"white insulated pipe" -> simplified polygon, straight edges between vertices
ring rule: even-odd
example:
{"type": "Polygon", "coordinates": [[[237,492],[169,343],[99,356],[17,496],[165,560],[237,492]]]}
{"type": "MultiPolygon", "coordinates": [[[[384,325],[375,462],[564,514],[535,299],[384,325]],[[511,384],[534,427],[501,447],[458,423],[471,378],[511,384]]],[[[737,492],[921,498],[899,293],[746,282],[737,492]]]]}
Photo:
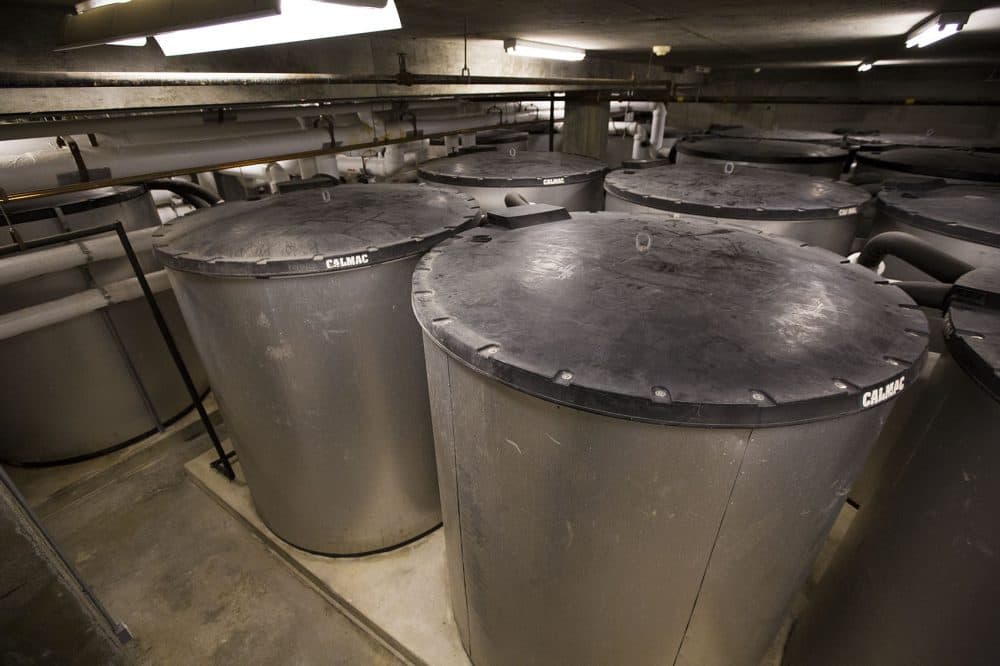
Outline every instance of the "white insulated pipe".
{"type": "MultiPolygon", "coordinates": [[[[0,315],[0,340],[6,339],[69,320],[101,309],[113,304],[125,302],[144,296],[138,278],[134,277],[97,288],[88,290],[59,299],[0,315]]],[[[160,293],[171,288],[165,269],[145,275],[146,279],[153,293],[160,293]]]]}
{"type": "Polygon", "coordinates": [[[647,137],[647,133],[646,126],[637,122],[609,121],[608,130],[609,134],[614,134],[629,135],[633,136],[632,159],[643,159],[644,148],[643,143],[647,137]]]}
{"type": "Polygon", "coordinates": [[[667,110],[665,104],[661,102],[657,102],[654,107],[651,124],[650,134],[651,154],[654,155],[663,146],[663,136],[666,125],[667,110]]]}
{"type": "MultiPolygon", "coordinates": [[[[213,165],[331,148],[328,128],[322,128],[295,131],[154,144],[120,146],[79,144],[81,156],[90,171],[105,170],[110,178],[122,178],[186,170],[198,171],[213,165]]],[[[77,173],[76,162],[68,149],[51,151],[38,151],[0,157],[0,180],[9,194],[58,187],[64,179],[77,173]]],[[[342,144],[361,144],[375,141],[404,139],[413,131],[413,123],[405,121],[385,121],[373,118],[374,127],[359,123],[334,127],[336,140],[342,144]]],[[[440,133],[500,125],[500,114],[490,114],[438,120],[416,120],[417,129],[426,133],[440,133]]],[[[549,118],[548,109],[538,111],[518,112],[505,115],[504,122],[517,123],[549,118]]],[[[559,120],[563,112],[556,110],[555,117],[559,120]]]]}
{"type": "MultiPolygon", "coordinates": [[[[126,254],[117,234],[109,233],[69,244],[22,253],[0,259],[0,285],[12,283],[87,264],[93,262],[122,257],[126,254]]],[[[128,237],[134,249],[138,252],[148,251],[152,245],[152,237],[161,228],[151,227],[127,233],[128,237]]]]}

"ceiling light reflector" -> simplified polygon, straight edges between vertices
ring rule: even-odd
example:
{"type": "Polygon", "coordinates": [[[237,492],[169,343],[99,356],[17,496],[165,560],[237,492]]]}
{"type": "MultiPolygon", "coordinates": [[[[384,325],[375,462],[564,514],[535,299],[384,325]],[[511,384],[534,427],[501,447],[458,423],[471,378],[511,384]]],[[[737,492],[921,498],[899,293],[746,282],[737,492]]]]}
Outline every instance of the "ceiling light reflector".
{"type": "Polygon", "coordinates": [[[281,14],[157,34],[155,38],[165,55],[170,56],[228,50],[399,29],[401,24],[394,0],[388,0],[383,8],[339,4],[318,0],[281,0],[281,14]]]}
{"type": "Polygon", "coordinates": [[[969,20],[969,12],[947,12],[935,15],[921,24],[907,35],[906,48],[918,47],[922,48],[958,33],[969,20]]]}
{"type": "Polygon", "coordinates": [[[585,50],[572,47],[548,44],[518,39],[507,39],[504,43],[505,50],[510,55],[571,61],[583,61],[586,55],[585,50]]]}

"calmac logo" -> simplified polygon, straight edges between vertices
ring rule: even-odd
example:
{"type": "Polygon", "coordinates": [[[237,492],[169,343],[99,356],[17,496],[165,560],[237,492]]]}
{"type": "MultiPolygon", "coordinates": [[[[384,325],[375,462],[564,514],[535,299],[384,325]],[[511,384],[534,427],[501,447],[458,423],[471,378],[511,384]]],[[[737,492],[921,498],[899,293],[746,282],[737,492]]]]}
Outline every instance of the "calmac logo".
{"type": "Polygon", "coordinates": [[[861,403],[863,408],[869,408],[882,403],[898,394],[904,389],[905,377],[901,377],[880,387],[866,392],[862,395],[861,403]]]}
{"type": "Polygon", "coordinates": [[[325,263],[327,269],[340,269],[351,268],[364,265],[369,263],[369,255],[366,253],[337,258],[327,259],[325,263]]]}

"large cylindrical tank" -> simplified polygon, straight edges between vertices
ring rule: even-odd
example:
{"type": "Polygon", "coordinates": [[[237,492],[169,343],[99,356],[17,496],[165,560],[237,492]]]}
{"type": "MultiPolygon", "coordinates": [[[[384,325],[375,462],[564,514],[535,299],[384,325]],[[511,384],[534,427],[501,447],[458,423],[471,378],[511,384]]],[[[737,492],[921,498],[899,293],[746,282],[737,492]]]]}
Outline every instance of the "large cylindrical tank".
{"type": "Polygon", "coordinates": [[[602,184],[606,168],[602,162],[581,156],[552,152],[530,152],[511,150],[479,152],[432,160],[419,166],[418,175],[422,181],[456,188],[477,200],[484,211],[503,207],[505,195],[512,192],[519,193],[531,202],[561,206],[571,210],[594,211],[603,209],[604,195],[602,184]]]}
{"type": "Polygon", "coordinates": [[[640,170],[624,169],[612,171],[605,179],[606,210],[628,212],[661,212],[694,215],[752,227],[765,232],[786,236],[845,255],[849,252],[856,235],[862,207],[871,200],[866,191],[848,184],[814,176],[778,172],[765,169],[692,164],[662,166],[640,170]]]}
{"type": "Polygon", "coordinates": [[[422,535],[440,523],[430,418],[419,329],[409,306],[409,281],[418,258],[429,246],[478,220],[478,207],[466,195],[421,185],[356,185],[290,193],[254,202],[238,202],[188,216],[170,227],[153,247],[167,268],[184,316],[203,358],[259,515],[277,536],[301,548],[325,554],[350,555],[383,550],[422,535]]]}
{"type": "Polygon", "coordinates": [[[944,148],[899,148],[880,152],[860,151],[856,154],[855,179],[878,178],[884,180],[899,178],[906,180],[918,178],[939,178],[955,183],[1000,183],[1000,154],[955,150],[944,148]]]}
{"type": "Polygon", "coordinates": [[[711,133],[718,136],[734,138],[793,141],[836,146],[845,146],[844,136],[837,134],[826,132],[807,130],[783,129],[761,129],[743,126],[712,130],[711,133]]]}
{"type": "Polygon", "coordinates": [[[849,156],[849,151],[832,146],[802,142],[710,137],[689,137],[677,142],[674,148],[677,164],[702,163],[723,164],[731,162],[737,165],[763,167],[776,170],[796,172],[836,179],[840,177],[849,156]]]}
{"type": "Polygon", "coordinates": [[[865,133],[848,133],[845,137],[846,143],[866,152],[876,152],[890,150],[898,148],[946,148],[971,151],[997,152],[1000,148],[1000,142],[989,139],[973,139],[944,136],[931,133],[927,134],[886,133],[876,131],[865,133]]]}
{"type": "Polygon", "coordinates": [[[936,364],[915,411],[918,415],[901,437],[912,444],[889,486],[858,514],[829,568],[794,627],[785,651],[785,663],[791,666],[839,666],[845,664],[877,664],[884,666],[939,664],[986,665],[1000,663],[1000,643],[996,635],[1000,619],[1000,568],[996,565],[1000,546],[1000,522],[997,518],[1000,487],[1000,266],[977,269],[960,278],[953,290],[946,320],[948,353],[936,364]]]}
{"type": "MultiPolygon", "coordinates": [[[[174,420],[191,406],[191,401],[145,300],[141,297],[0,342],[0,361],[5,369],[0,398],[7,407],[0,414],[0,461],[21,464],[40,464],[72,461],[94,456],[139,440],[174,420]]],[[[8,217],[23,239],[28,240],[120,222],[128,232],[161,224],[150,194],[142,187],[100,189],[3,205],[8,217]]],[[[0,286],[0,313],[9,313],[135,276],[124,256],[0,286]]],[[[207,389],[207,381],[172,294],[164,291],[155,297],[200,391],[207,389]]],[[[139,253],[139,260],[147,274],[160,266],[149,251],[139,253]]]]}
{"type": "Polygon", "coordinates": [[[513,148],[519,151],[524,151],[528,150],[529,132],[523,131],[504,129],[493,129],[481,131],[476,133],[476,145],[485,146],[492,146],[499,150],[503,151],[513,148]]]}
{"type": "MultiPolygon", "coordinates": [[[[973,266],[982,267],[1000,265],[1000,185],[948,185],[938,181],[934,182],[890,185],[877,195],[873,234],[891,231],[902,231],[926,240],[945,252],[973,266]]],[[[904,280],[934,280],[930,276],[907,263],[890,256],[885,259],[885,273],[887,277],[904,280]]]]}
{"type": "Polygon", "coordinates": [[[413,276],[413,307],[424,333],[453,610],[464,647],[475,664],[656,664],[756,666],[781,624],[788,606],[801,584],[895,398],[919,371],[926,354],[926,322],[906,294],[832,252],[710,220],[647,214],[575,213],[570,219],[505,232],[485,227],[475,236],[445,242],[422,260],[413,276]]]}

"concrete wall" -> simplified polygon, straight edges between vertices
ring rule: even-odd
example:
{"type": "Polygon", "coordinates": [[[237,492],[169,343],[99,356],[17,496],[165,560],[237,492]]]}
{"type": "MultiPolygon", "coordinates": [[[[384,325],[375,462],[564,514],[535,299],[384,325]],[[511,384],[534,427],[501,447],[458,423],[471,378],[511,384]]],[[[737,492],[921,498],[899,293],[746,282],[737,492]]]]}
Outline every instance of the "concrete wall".
{"type": "Polygon", "coordinates": [[[932,130],[939,135],[1000,138],[1000,82],[988,80],[993,72],[989,67],[894,67],[878,68],[870,72],[859,73],[850,68],[837,70],[795,70],[755,74],[750,70],[739,70],[716,74],[678,85],[678,93],[683,94],[685,101],[671,103],[668,108],[668,123],[675,126],[706,127],[711,124],[741,124],[768,129],[779,128],[828,130],[838,127],[870,128],[890,132],[924,132],[932,130]],[[711,103],[697,102],[700,97],[741,99],[777,98],[775,102],[715,101],[711,103]],[[822,98],[825,103],[779,103],[780,98],[822,98]]]}

